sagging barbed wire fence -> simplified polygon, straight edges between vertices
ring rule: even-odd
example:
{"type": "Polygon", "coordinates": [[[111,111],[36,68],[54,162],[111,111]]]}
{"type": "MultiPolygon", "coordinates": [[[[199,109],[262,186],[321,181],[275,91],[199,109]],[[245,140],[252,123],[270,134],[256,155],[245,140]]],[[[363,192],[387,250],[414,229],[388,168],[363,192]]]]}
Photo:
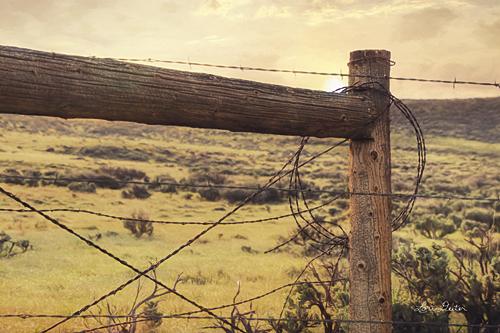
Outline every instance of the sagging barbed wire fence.
{"type": "MultiPolygon", "coordinates": [[[[349,250],[349,236],[339,223],[326,221],[319,221],[312,212],[326,207],[341,197],[365,197],[407,200],[392,220],[392,231],[397,230],[406,224],[417,198],[475,201],[496,204],[500,198],[485,197],[424,194],[418,192],[425,168],[427,152],[423,132],[416,118],[408,107],[388,91],[378,80],[413,80],[429,82],[499,86],[495,83],[419,79],[357,74],[344,75],[346,77],[369,80],[361,83],[357,83],[337,91],[339,95],[352,96],[376,93],[389,103],[383,105],[383,112],[387,114],[392,106],[404,115],[415,135],[417,162],[412,194],[373,191],[332,191],[313,188],[305,188],[300,169],[326,154],[347,143],[347,138],[303,161],[301,159],[303,151],[309,140],[309,136],[303,136],[296,151],[269,179],[264,185],[258,187],[212,184],[198,184],[171,182],[117,181],[124,184],[147,185],[165,185],[190,188],[240,189],[252,191],[233,208],[216,221],[172,221],[119,216],[91,210],[65,207],[61,208],[40,209],[0,185],[0,192],[24,208],[0,208],[0,212],[34,213],[82,241],[88,246],[111,258],[135,273],[133,277],[68,315],[54,314],[0,314],[0,318],[20,318],[25,319],[48,318],[60,320],[41,331],[43,333],[52,331],[72,319],[103,319],[112,320],[108,324],[86,328],[77,332],[94,332],[116,328],[123,329],[133,327],[138,323],[164,319],[212,319],[216,323],[206,329],[219,329],[229,332],[257,333],[270,331],[285,332],[285,323],[306,329],[312,325],[323,324],[326,332],[363,332],[374,327],[376,332],[385,332],[391,327],[443,327],[499,329],[498,325],[394,321],[335,318],[325,310],[320,317],[284,318],[294,288],[309,287],[319,285],[329,293],[336,283],[348,280],[338,266],[349,250]],[[316,254],[307,263],[292,282],[247,299],[237,301],[238,291],[232,302],[214,307],[207,307],[179,292],[174,285],[170,287],[159,279],[155,273],[156,269],[193,244],[216,227],[226,225],[257,224],[291,217],[296,226],[295,233],[265,253],[275,252],[298,239],[305,240],[316,254]],[[181,225],[201,225],[206,227],[176,248],[144,269],[139,269],[49,214],[63,212],[88,214],[120,221],[129,221],[181,225]],[[141,279],[145,279],[192,306],[198,309],[184,313],[138,315],[108,314],[85,314],[141,279]],[[240,220],[231,217],[259,195],[271,189],[283,192],[287,196],[290,213],[260,219],[240,220]],[[289,288],[278,318],[258,317],[253,310],[241,314],[237,306],[248,304],[289,288]],[[323,266],[331,280],[323,281],[314,263],[328,255],[332,264],[323,266]],[[311,205],[307,195],[311,193],[325,194],[330,197],[319,205],[311,205]],[[271,328],[261,329],[249,323],[258,321],[267,323],[271,328]],[[231,316],[224,316],[214,311],[232,308],[231,316]],[[288,188],[272,186],[288,178],[288,188]],[[300,281],[309,270],[315,280],[300,281]],[[118,323],[114,319],[125,319],[118,323]]],[[[89,183],[103,181],[86,177],[62,178],[1,174],[0,180],[28,180],[54,182],[65,181],[89,183]]],[[[240,69],[291,72],[286,70],[278,70],[248,67],[237,67],[240,69]]],[[[336,75],[331,73],[295,71],[291,73],[326,75],[336,75]]],[[[376,123],[380,117],[369,118],[368,124],[376,123]]],[[[194,65],[220,67],[207,64],[190,63],[194,65]]],[[[371,61],[379,61],[379,57],[372,57],[371,61]]],[[[114,59],[130,61],[139,59],[114,59]]],[[[222,66],[227,69],[235,66],[222,66]]],[[[360,99],[365,102],[366,97],[360,99]]],[[[346,120],[344,114],[341,119],[346,120]]]]}
{"type": "MultiPolygon", "coordinates": [[[[495,82],[485,82],[457,80],[456,77],[452,80],[419,78],[413,77],[376,76],[372,75],[354,75],[340,72],[326,72],[288,69],[268,68],[249,66],[223,65],[189,61],[146,58],[117,58],[109,57],[106,59],[111,59],[121,61],[145,63],[154,63],[171,64],[192,66],[199,67],[218,68],[245,71],[253,71],[277,73],[297,74],[314,75],[336,77],[346,78],[353,77],[361,77],[376,81],[382,79],[388,79],[398,81],[408,81],[428,83],[438,83],[456,85],[469,85],[488,86],[500,88],[500,83],[495,82]]],[[[397,64],[393,61],[391,61],[391,66],[397,64]]]]}

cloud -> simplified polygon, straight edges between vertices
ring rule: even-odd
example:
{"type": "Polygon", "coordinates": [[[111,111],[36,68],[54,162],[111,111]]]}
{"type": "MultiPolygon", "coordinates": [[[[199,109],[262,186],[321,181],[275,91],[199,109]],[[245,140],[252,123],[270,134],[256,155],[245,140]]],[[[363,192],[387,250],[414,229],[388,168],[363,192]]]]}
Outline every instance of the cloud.
{"type": "Polygon", "coordinates": [[[255,17],[258,18],[288,18],[293,16],[293,12],[289,6],[279,6],[271,4],[272,5],[264,5],[259,7],[256,12],[255,17]]]}
{"type": "MultiPolygon", "coordinates": [[[[398,76],[465,77],[470,68],[455,66],[461,64],[477,66],[477,80],[488,80],[500,77],[500,64],[497,60],[500,53],[500,44],[497,40],[500,33],[500,2],[484,0],[448,0],[444,2],[421,0],[208,0],[204,1],[162,0],[143,2],[132,0],[0,0],[0,37],[2,43],[43,50],[84,55],[176,59],[190,59],[194,61],[229,64],[325,71],[346,71],[349,52],[356,49],[383,48],[390,50],[398,64],[394,69],[398,76]],[[453,64],[452,69],[443,66],[453,64]]],[[[316,89],[322,89],[324,77],[241,71],[221,71],[217,74],[316,89]]],[[[415,90],[412,83],[395,85],[398,96],[411,97],[424,97],[438,91],[434,88],[415,90]]]]}
{"type": "Polygon", "coordinates": [[[400,18],[396,28],[394,29],[397,39],[401,41],[416,41],[439,37],[445,30],[451,26],[454,19],[458,16],[455,12],[448,8],[440,7],[442,8],[428,8],[406,14],[400,18]]]}
{"type": "Polygon", "coordinates": [[[485,45],[492,48],[496,48],[498,50],[499,46],[500,34],[500,19],[498,19],[491,23],[485,22],[481,22],[478,27],[475,31],[475,37],[485,45]]]}

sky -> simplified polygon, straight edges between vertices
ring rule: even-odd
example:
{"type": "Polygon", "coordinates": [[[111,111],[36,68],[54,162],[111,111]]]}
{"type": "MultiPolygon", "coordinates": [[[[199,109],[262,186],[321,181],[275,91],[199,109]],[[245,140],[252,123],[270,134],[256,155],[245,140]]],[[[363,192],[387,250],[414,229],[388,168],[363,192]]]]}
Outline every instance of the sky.
{"type": "MultiPolygon", "coordinates": [[[[387,49],[396,63],[390,74],[397,76],[483,81],[490,82],[500,81],[500,0],[443,0],[439,1],[393,0],[170,0],[0,0],[0,44],[61,53],[101,57],[166,59],[220,64],[346,73],[350,51],[362,49],[387,49]]],[[[175,69],[196,71],[290,86],[322,90],[330,90],[348,84],[336,77],[269,73],[179,66],[167,66],[175,69]]],[[[500,88],[443,85],[391,81],[393,95],[402,98],[460,98],[500,96],[500,88]]]]}

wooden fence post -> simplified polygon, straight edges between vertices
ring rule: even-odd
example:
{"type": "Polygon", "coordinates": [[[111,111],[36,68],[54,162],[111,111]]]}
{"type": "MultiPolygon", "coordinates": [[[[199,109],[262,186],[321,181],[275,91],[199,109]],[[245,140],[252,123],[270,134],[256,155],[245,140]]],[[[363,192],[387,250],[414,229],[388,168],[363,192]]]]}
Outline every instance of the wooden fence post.
{"type": "MultiPolygon", "coordinates": [[[[391,198],[387,196],[354,195],[350,197],[351,228],[349,250],[350,276],[350,320],[379,321],[390,321],[392,317],[391,310],[391,240],[391,198]]],[[[359,140],[355,139],[350,140],[349,187],[350,192],[368,192],[391,193],[390,122],[388,108],[389,100],[386,95],[375,90],[367,94],[375,101],[376,107],[375,113],[379,114],[379,118],[374,122],[369,132],[369,138],[359,140]]],[[[375,79],[363,77],[367,75],[385,78],[376,80],[389,90],[390,52],[383,50],[361,50],[351,52],[349,66],[350,79],[348,84],[373,82],[375,79]]],[[[359,333],[384,333],[392,331],[392,324],[352,323],[349,331],[359,333]]],[[[370,84],[373,89],[381,88],[376,84],[370,84]]]]}

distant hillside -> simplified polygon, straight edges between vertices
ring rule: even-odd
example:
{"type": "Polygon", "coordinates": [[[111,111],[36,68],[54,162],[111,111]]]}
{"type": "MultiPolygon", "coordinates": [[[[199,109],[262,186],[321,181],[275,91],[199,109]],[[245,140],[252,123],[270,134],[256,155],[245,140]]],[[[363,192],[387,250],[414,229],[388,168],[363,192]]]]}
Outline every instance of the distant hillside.
{"type": "MultiPolygon", "coordinates": [[[[422,127],[424,134],[470,139],[487,142],[500,142],[500,97],[498,98],[486,98],[451,100],[410,100],[404,101],[410,106],[422,127]]],[[[50,132],[65,135],[81,135],[97,137],[108,135],[121,135],[133,137],[166,137],[174,135],[184,135],[185,131],[173,131],[161,126],[150,126],[133,124],[121,122],[110,122],[87,120],[76,120],[68,121],[53,118],[0,115],[0,128],[33,132],[50,132]]],[[[392,110],[392,127],[394,131],[403,131],[409,129],[407,122],[397,110],[392,110]]],[[[191,136],[196,137],[198,132],[189,131],[191,136]]],[[[217,133],[224,135],[222,131],[217,133]]]]}
{"type": "MultiPolygon", "coordinates": [[[[404,102],[412,109],[425,134],[464,138],[488,142],[500,142],[500,97],[496,98],[482,98],[450,100],[408,100],[404,102]]],[[[393,109],[393,129],[400,130],[398,129],[407,128],[407,124],[399,113],[393,109]]]]}

